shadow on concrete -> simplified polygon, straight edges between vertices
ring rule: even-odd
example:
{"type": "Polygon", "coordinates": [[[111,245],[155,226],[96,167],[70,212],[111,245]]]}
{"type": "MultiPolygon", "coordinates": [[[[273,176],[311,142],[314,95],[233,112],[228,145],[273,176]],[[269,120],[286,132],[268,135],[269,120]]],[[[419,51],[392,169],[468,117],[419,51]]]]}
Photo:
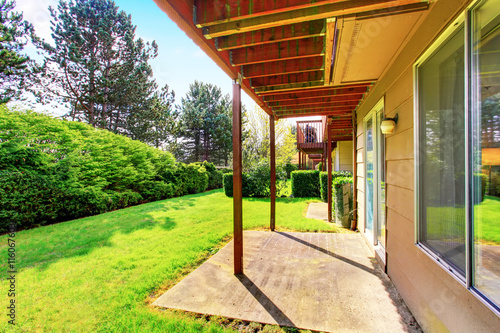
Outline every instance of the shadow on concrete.
{"type": "Polygon", "coordinates": [[[255,285],[253,281],[243,274],[238,274],[240,275],[236,275],[237,278],[248,291],[263,307],[273,318],[277,322],[282,326],[294,327],[296,326],[276,304],[268,297],[255,285]]]}

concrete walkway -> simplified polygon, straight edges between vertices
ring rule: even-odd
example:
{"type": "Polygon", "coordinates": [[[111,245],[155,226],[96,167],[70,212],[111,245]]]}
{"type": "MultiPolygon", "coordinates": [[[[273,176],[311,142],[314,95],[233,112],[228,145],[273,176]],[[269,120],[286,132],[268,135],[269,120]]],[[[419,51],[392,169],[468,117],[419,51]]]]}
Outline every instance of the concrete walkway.
{"type": "Polygon", "coordinates": [[[327,203],[319,202],[321,203],[311,203],[309,204],[307,212],[306,217],[307,218],[317,219],[327,221],[328,219],[328,207],[327,203]]]}
{"type": "Polygon", "coordinates": [[[390,281],[376,263],[359,234],[335,234],[245,231],[244,236],[244,275],[238,276],[233,275],[233,243],[229,244],[179,283],[156,300],[153,305],[204,314],[217,315],[249,321],[328,332],[421,332],[410,313],[390,281]]]}

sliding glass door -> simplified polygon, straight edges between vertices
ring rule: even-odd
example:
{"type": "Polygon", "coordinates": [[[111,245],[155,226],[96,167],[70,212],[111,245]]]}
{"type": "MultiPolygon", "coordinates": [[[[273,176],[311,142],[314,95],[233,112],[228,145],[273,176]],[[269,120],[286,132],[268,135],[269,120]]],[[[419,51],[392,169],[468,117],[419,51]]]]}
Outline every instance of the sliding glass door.
{"type": "Polygon", "coordinates": [[[365,134],[365,233],[367,237],[374,245],[378,245],[381,251],[385,251],[385,241],[386,231],[385,223],[386,219],[385,194],[385,141],[380,129],[380,125],[384,116],[384,105],[382,99],[372,110],[364,120],[365,134]]]}

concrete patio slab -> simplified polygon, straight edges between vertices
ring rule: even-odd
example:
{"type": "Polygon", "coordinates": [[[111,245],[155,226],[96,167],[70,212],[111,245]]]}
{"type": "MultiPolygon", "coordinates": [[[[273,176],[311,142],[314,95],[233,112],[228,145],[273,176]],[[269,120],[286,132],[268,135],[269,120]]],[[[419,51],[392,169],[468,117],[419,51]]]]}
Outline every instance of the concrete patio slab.
{"type": "Polygon", "coordinates": [[[327,203],[320,202],[322,203],[310,203],[308,206],[306,217],[307,218],[317,219],[327,221],[328,219],[328,207],[327,203]]]}
{"type": "Polygon", "coordinates": [[[244,275],[238,276],[233,275],[233,243],[230,243],[153,303],[157,306],[264,323],[328,332],[421,332],[396,290],[377,264],[359,234],[335,234],[245,231],[244,236],[244,275]]]}

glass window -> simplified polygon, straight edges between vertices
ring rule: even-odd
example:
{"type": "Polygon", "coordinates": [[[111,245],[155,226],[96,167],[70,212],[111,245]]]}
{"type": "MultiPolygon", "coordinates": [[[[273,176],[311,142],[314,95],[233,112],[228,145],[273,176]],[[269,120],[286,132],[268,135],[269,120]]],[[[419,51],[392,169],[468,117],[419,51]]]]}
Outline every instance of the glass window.
{"type": "Polygon", "coordinates": [[[474,208],[473,215],[474,237],[474,286],[493,301],[500,305],[500,16],[499,12],[500,0],[490,0],[481,4],[473,10],[472,15],[472,88],[473,94],[472,98],[473,162],[473,200],[474,208]]]}
{"type": "Polygon", "coordinates": [[[465,167],[465,134],[464,57],[464,29],[462,25],[432,54],[418,68],[419,113],[420,133],[420,166],[419,170],[420,206],[420,242],[432,250],[463,275],[465,271],[465,167]]]}
{"type": "Polygon", "coordinates": [[[466,282],[468,288],[483,299],[490,308],[500,314],[500,0],[484,0],[472,5],[466,14],[464,23],[448,30],[447,37],[438,40],[439,47],[431,49],[416,66],[418,124],[416,128],[416,144],[418,163],[416,173],[418,177],[418,243],[437,260],[466,282]]]}

